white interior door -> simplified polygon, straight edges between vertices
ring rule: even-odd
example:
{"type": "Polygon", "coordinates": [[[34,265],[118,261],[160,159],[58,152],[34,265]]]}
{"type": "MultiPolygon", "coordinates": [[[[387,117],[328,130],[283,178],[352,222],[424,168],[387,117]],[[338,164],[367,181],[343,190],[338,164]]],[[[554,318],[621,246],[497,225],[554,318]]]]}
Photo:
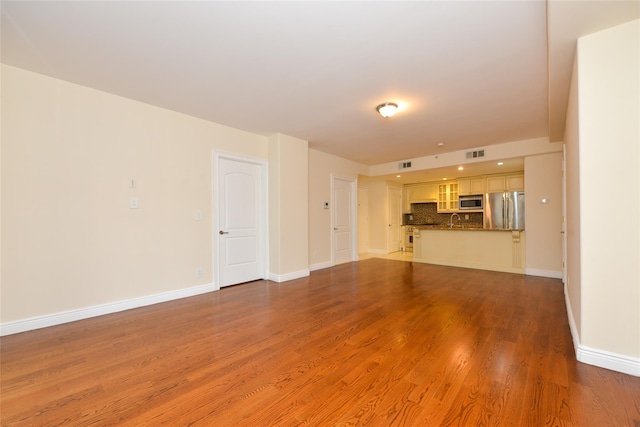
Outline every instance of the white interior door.
{"type": "Polygon", "coordinates": [[[220,287],[265,278],[266,255],[265,238],[265,197],[264,180],[265,164],[219,156],[217,160],[217,212],[214,230],[217,250],[216,275],[220,287]]]}
{"type": "Polygon", "coordinates": [[[355,185],[355,181],[334,177],[332,196],[333,201],[332,218],[333,235],[332,236],[332,254],[333,264],[338,264],[348,262],[354,260],[355,238],[355,196],[354,191],[355,185]]]}
{"type": "Polygon", "coordinates": [[[388,187],[387,191],[388,195],[388,206],[389,210],[388,215],[389,222],[388,231],[388,251],[391,252],[401,251],[401,240],[402,196],[402,192],[400,188],[388,187]]]}

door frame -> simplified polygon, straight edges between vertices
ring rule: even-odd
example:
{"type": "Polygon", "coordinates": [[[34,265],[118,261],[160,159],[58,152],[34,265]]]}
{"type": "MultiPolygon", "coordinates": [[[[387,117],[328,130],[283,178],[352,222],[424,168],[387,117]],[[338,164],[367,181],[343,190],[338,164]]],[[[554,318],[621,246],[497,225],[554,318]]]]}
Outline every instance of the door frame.
{"type": "MultiPolygon", "coordinates": [[[[333,205],[334,199],[334,184],[336,180],[346,181],[349,184],[351,192],[350,202],[351,208],[351,231],[350,235],[351,247],[351,261],[355,261],[358,260],[358,240],[357,229],[358,225],[357,220],[357,178],[348,177],[332,174],[331,175],[330,190],[331,204],[333,205]]],[[[331,206],[330,214],[331,256],[331,266],[335,265],[335,258],[334,215],[334,210],[336,206],[331,206]]]]}
{"type": "Polygon", "coordinates": [[[219,248],[219,236],[218,231],[220,228],[218,212],[220,207],[218,173],[220,159],[252,164],[260,166],[261,182],[262,184],[260,189],[262,202],[261,211],[259,216],[260,220],[259,229],[261,240],[261,245],[259,252],[263,258],[263,268],[262,275],[265,280],[268,276],[269,263],[268,220],[268,161],[264,159],[216,150],[214,150],[212,156],[212,207],[211,211],[212,223],[212,268],[214,281],[213,286],[213,290],[220,290],[220,260],[218,252],[219,248]]]}

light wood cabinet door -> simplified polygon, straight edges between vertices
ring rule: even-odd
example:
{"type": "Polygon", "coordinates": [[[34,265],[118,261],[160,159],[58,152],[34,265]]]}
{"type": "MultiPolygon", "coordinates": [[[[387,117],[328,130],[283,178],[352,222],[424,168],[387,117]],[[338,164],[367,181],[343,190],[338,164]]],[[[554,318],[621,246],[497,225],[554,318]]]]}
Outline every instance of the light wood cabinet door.
{"type": "Polygon", "coordinates": [[[471,193],[469,194],[481,194],[485,193],[486,183],[485,185],[486,179],[483,177],[479,178],[475,178],[471,179],[471,193]]]}
{"type": "Polygon", "coordinates": [[[497,192],[505,191],[505,177],[501,175],[502,176],[493,176],[487,177],[486,182],[486,192],[490,193],[497,192]]]}
{"type": "Polygon", "coordinates": [[[411,198],[413,191],[414,188],[410,186],[407,186],[403,187],[403,213],[411,213],[411,198]]]}
{"type": "Polygon", "coordinates": [[[511,191],[524,191],[524,174],[517,174],[515,175],[510,175],[506,176],[506,190],[511,191]]]}
{"type": "Polygon", "coordinates": [[[441,213],[444,212],[457,212],[458,210],[459,189],[458,182],[449,182],[449,183],[438,184],[438,193],[437,212],[441,213]]]}
{"type": "Polygon", "coordinates": [[[458,180],[458,185],[459,195],[472,195],[481,194],[485,193],[485,177],[479,177],[477,178],[467,178],[458,180]]]}
{"type": "Polygon", "coordinates": [[[437,184],[427,183],[409,187],[412,191],[410,200],[414,202],[436,201],[438,197],[437,190],[437,184]]]}

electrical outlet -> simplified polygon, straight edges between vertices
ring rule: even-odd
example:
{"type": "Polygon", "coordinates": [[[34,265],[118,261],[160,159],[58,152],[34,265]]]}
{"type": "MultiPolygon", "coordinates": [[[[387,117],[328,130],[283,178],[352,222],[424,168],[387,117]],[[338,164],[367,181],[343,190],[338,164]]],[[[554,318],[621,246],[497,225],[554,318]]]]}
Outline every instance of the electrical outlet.
{"type": "Polygon", "coordinates": [[[196,270],[196,278],[202,278],[203,276],[203,268],[201,267],[197,267],[196,270]]]}

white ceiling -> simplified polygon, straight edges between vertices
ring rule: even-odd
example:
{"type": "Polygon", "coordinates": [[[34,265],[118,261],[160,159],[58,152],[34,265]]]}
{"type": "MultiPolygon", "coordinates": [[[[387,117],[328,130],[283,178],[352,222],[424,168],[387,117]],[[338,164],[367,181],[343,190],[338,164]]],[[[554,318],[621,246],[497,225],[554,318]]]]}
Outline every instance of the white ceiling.
{"type": "Polygon", "coordinates": [[[547,2],[517,0],[511,1],[333,2],[165,2],[143,1],[107,2],[22,2],[1,1],[2,62],[8,64],[266,136],[279,132],[309,141],[312,148],[369,165],[432,155],[443,150],[435,145],[444,141],[446,152],[547,136],[553,141],[561,139],[576,37],[639,17],[638,1],[552,1],[549,5],[549,40],[547,36],[547,2]],[[387,101],[397,102],[401,108],[395,117],[383,120],[375,111],[375,105],[387,101]]]}

